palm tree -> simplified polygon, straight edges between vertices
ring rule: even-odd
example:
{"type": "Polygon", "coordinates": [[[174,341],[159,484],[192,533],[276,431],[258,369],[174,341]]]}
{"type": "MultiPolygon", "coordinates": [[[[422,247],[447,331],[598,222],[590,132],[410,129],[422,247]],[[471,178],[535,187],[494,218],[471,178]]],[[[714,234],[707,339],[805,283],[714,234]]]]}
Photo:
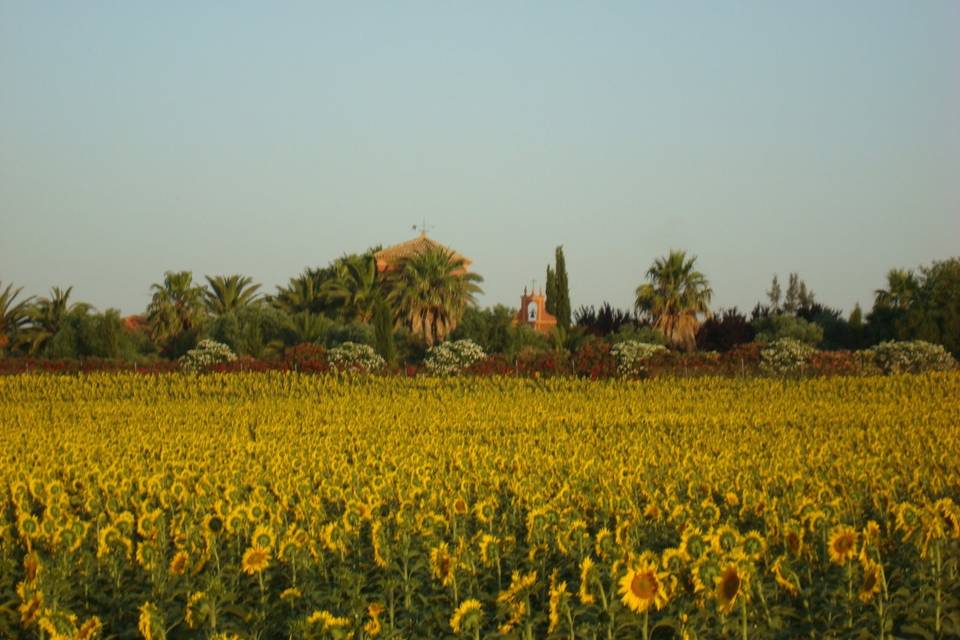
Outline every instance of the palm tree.
{"type": "Polygon", "coordinates": [[[919,286],[916,276],[910,270],[898,269],[891,269],[887,274],[887,288],[875,290],[875,307],[893,309],[904,311],[909,307],[919,286]]]}
{"type": "Polygon", "coordinates": [[[153,296],[147,310],[147,317],[152,339],[158,344],[167,347],[172,339],[182,334],[198,330],[204,318],[203,295],[203,288],[195,285],[192,280],[192,273],[188,271],[176,272],[165,272],[163,283],[152,284],[153,296]]]}
{"type": "Polygon", "coordinates": [[[251,277],[235,274],[226,276],[205,276],[209,286],[203,290],[204,302],[208,311],[217,316],[246,307],[259,299],[258,290],[261,284],[254,284],[251,277]]]}
{"type": "Polygon", "coordinates": [[[389,273],[387,280],[387,300],[399,316],[398,321],[407,325],[414,334],[421,336],[428,347],[443,339],[455,329],[466,307],[475,304],[475,294],[482,292],[478,284],[482,279],[479,275],[466,271],[464,260],[441,247],[406,257],[400,261],[396,270],[389,273]]]}
{"type": "Polygon", "coordinates": [[[696,257],[687,257],[685,252],[673,250],[665,257],[657,258],[646,274],[648,282],[637,287],[635,305],[638,313],[653,321],[654,327],[660,330],[672,345],[689,350],[696,348],[695,335],[700,323],[698,313],[710,317],[709,303],[713,292],[705,276],[694,268],[696,257]]]}
{"type": "Polygon", "coordinates": [[[307,311],[302,311],[293,315],[285,316],[281,330],[284,343],[293,346],[304,343],[317,343],[324,337],[333,322],[324,316],[311,313],[307,311]]]}
{"type": "Polygon", "coordinates": [[[29,310],[33,297],[28,297],[15,304],[16,297],[22,292],[22,287],[13,290],[13,285],[9,283],[0,295],[0,355],[4,354],[16,341],[20,331],[26,327],[30,320],[29,310]]]}
{"type": "Polygon", "coordinates": [[[69,299],[73,286],[64,290],[57,287],[52,287],[50,297],[39,299],[30,311],[32,326],[29,336],[31,353],[39,353],[49,340],[55,336],[62,326],[68,315],[75,313],[85,314],[92,309],[91,305],[81,302],[70,305],[69,299]]]}
{"type": "Polygon", "coordinates": [[[286,287],[277,287],[278,291],[276,295],[271,297],[269,301],[274,307],[291,315],[303,312],[318,314],[324,312],[325,302],[322,292],[323,286],[327,279],[325,271],[319,270],[313,270],[309,269],[300,275],[290,279],[286,287]]]}
{"type": "Polygon", "coordinates": [[[338,307],[344,320],[368,323],[372,318],[379,289],[375,259],[370,255],[355,255],[345,257],[335,263],[336,275],[321,286],[321,291],[326,300],[338,307]]]}

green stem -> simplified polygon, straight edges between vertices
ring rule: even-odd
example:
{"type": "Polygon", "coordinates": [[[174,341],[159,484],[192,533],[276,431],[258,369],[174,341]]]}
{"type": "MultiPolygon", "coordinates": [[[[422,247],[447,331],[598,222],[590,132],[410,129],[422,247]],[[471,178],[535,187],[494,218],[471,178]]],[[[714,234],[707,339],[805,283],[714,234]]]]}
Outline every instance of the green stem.
{"type": "Polygon", "coordinates": [[[748,640],[748,625],[746,597],[742,597],[741,602],[741,632],[742,640],[748,640]]]}
{"type": "Polygon", "coordinates": [[[649,611],[648,609],[644,611],[643,630],[643,640],[649,640],[649,611]]]}

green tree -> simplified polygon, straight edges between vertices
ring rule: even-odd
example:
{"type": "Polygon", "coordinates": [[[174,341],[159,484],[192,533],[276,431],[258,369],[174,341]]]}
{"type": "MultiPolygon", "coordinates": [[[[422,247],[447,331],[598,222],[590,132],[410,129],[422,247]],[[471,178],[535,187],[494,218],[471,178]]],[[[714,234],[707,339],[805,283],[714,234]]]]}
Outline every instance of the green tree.
{"type": "Polygon", "coordinates": [[[388,300],[402,322],[429,347],[442,340],[455,329],[466,307],[475,303],[475,294],[481,292],[478,282],[483,281],[479,275],[466,270],[463,260],[455,257],[453,253],[439,248],[406,257],[400,261],[396,270],[389,273],[387,279],[388,300]]]}
{"type": "Polygon", "coordinates": [[[376,262],[372,254],[346,256],[335,262],[335,276],[324,283],[321,289],[323,297],[337,310],[340,317],[346,321],[367,323],[373,318],[377,301],[380,297],[380,288],[377,278],[376,262]]]}
{"type": "Polygon", "coordinates": [[[556,276],[555,272],[552,266],[548,264],[546,268],[545,291],[545,308],[547,312],[555,316],[556,312],[557,295],[556,276]]]}
{"type": "Polygon", "coordinates": [[[565,265],[565,258],[562,246],[557,246],[555,253],[555,276],[556,298],[555,311],[553,312],[557,319],[558,328],[563,332],[569,330],[571,323],[571,303],[569,293],[569,289],[567,271],[565,265]]]}
{"type": "Polygon", "coordinates": [[[178,357],[194,346],[205,319],[203,298],[204,292],[203,288],[194,284],[191,271],[174,272],[169,271],[165,273],[163,283],[152,284],[153,297],[147,309],[147,318],[150,329],[151,337],[165,355],[172,357],[178,357]]]}
{"type": "Polygon", "coordinates": [[[656,259],[646,275],[650,282],[637,286],[635,304],[638,314],[649,319],[655,328],[661,331],[671,345],[692,351],[696,345],[695,337],[700,323],[699,315],[710,316],[709,304],[713,293],[705,276],[694,268],[696,257],[688,258],[685,252],[673,250],[667,256],[656,259]]]}
{"type": "Polygon", "coordinates": [[[952,258],[947,260],[934,262],[931,266],[921,268],[918,286],[912,294],[908,307],[904,315],[897,324],[899,333],[902,339],[921,340],[941,345],[954,354],[960,354],[960,258],[952,258]]]}
{"type": "Polygon", "coordinates": [[[260,284],[253,283],[252,277],[236,274],[232,275],[205,276],[208,284],[203,293],[204,303],[208,312],[216,316],[236,311],[254,303],[259,299],[258,291],[260,284]]]}
{"type": "Polygon", "coordinates": [[[393,329],[395,320],[387,302],[383,296],[378,296],[374,305],[373,319],[375,336],[374,335],[375,347],[378,354],[391,366],[396,363],[398,353],[393,333],[393,329]]]}
{"type": "Polygon", "coordinates": [[[875,308],[884,308],[905,311],[909,308],[919,287],[918,279],[912,271],[901,269],[891,269],[887,274],[887,288],[875,290],[875,299],[874,304],[875,308]]]}
{"type": "Polygon", "coordinates": [[[332,266],[318,269],[307,269],[297,277],[291,278],[286,286],[277,288],[277,294],[269,299],[270,303],[277,308],[292,316],[302,312],[307,312],[315,314],[326,314],[329,310],[328,301],[323,291],[326,283],[335,277],[335,270],[332,266]]]}
{"type": "Polygon", "coordinates": [[[777,314],[781,308],[782,291],[781,286],[778,280],[778,276],[775,273],[772,280],[771,286],[766,295],[770,304],[770,311],[777,314]]]}
{"type": "Polygon", "coordinates": [[[84,302],[72,304],[69,301],[73,286],[64,289],[53,287],[49,297],[40,298],[31,308],[30,315],[32,326],[29,332],[30,350],[31,354],[37,354],[42,352],[45,346],[60,330],[69,314],[85,315],[93,308],[84,302]]]}
{"type": "Polygon", "coordinates": [[[0,356],[6,355],[16,347],[20,339],[21,333],[30,322],[30,308],[33,298],[29,297],[16,302],[16,299],[22,291],[22,287],[13,290],[13,284],[8,284],[0,295],[0,356]]]}

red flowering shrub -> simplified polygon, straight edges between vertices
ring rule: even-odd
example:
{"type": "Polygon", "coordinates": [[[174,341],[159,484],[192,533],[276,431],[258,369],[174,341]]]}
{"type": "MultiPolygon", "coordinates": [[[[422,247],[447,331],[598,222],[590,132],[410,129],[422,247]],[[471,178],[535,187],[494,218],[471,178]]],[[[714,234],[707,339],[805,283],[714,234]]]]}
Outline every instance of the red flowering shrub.
{"type": "Polygon", "coordinates": [[[603,339],[586,339],[580,346],[573,357],[573,372],[580,377],[587,377],[593,379],[602,379],[617,376],[617,364],[615,356],[611,352],[611,344],[603,339]]]}

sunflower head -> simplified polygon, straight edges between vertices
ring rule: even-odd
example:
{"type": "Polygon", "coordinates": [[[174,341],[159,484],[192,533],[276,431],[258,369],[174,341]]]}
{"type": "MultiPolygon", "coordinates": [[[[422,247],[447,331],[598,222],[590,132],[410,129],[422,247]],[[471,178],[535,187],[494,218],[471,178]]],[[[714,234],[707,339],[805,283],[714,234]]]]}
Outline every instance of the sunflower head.
{"type": "Polygon", "coordinates": [[[882,583],[882,576],[880,566],[876,563],[869,560],[863,564],[863,581],[857,597],[863,602],[868,603],[881,591],[882,583]]]}
{"type": "Polygon", "coordinates": [[[857,555],[857,549],[858,535],[855,529],[846,525],[839,525],[832,530],[828,543],[828,551],[830,560],[836,564],[844,564],[854,559],[857,555]]]}
{"type": "Polygon", "coordinates": [[[731,612],[739,598],[746,598],[747,574],[737,564],[727,564],[714,579],[715,586],[714,593],[719,611],[725,615],[731,612]]]}
{"type": "Polygon", "coordinates": [[[668,595],[666,582],[667,574],[657,571],[657,565],[648,561],[644,561],[627,571],[620,580],[620,592],[623,604],[633,611],[638,613],[647,611],[653,605],[659,610],[665,605],[668,599],[668,595]]]}
{"type": "Polygon", "coordinates": [[[242,570],[249,575],[254,575],[263,572],[269,565],[271,557],[270,550],[267,548],[251,546],[244,552],[241,563],[242,570]]]}

